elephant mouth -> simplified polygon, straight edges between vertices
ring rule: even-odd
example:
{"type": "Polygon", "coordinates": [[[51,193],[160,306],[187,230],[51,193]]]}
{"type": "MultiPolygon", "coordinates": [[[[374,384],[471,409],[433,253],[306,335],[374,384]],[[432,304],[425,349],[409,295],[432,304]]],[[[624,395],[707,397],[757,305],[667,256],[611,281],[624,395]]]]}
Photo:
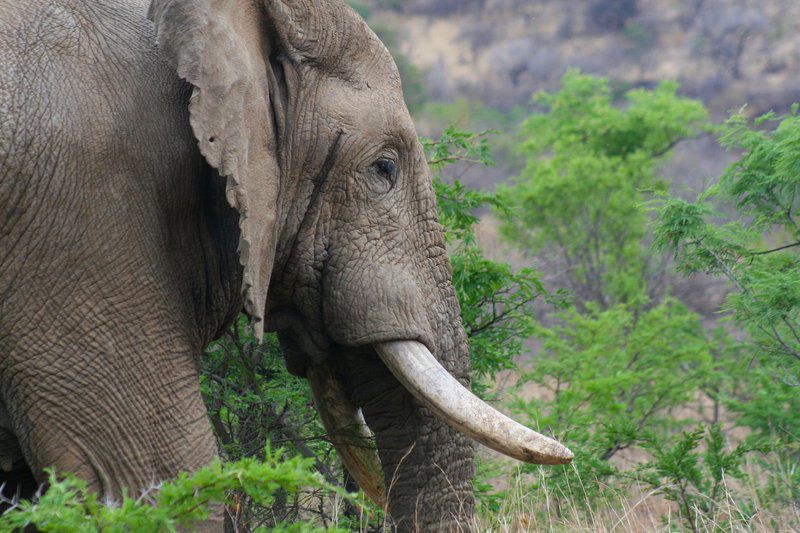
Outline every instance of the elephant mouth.
{"type": "Polygon", "coordinates": [[[344,350],[368,350],[377,356],[402,387],[441,420],[466,436],[502,454],[527,463],[553,465],[570,463],[574,454],[558,442],[526,427],[501,413],[476,396],[445,369],[424,343],[414,340],[384,340],[368,341],[360,348],[338,344],[319,330],[307,327],[299,312],[280,307],[269,314],[269,329],[278,331],[289,370],[308,379],[320,417],[328,435],[348,471],[368,496],[382,506],[387,502],[383,473],[372,436],[359,407],[353,401],[332,365],[330,356],[335,345],[344,350]]]}
{"type": "MultiPolygon", "coordinates": [[[[500,453],[525,462],[550,465],[570,463],[573,453],[561,444],[516,422],[482,401],[451,375],[438,361],[424,344],[409,339],[374,343],[370,345],[383,363],[407,391],[445,423],[474,440],[500,453]]],[[[371,444],[371,434],[358,407],[351,402],[345,389],[327,364],[308,366],[307,373],[321,419],[340,457],[350,473],[367,495],[383,507],[387,500],[382,469],[377,454],[371,444]]]]}

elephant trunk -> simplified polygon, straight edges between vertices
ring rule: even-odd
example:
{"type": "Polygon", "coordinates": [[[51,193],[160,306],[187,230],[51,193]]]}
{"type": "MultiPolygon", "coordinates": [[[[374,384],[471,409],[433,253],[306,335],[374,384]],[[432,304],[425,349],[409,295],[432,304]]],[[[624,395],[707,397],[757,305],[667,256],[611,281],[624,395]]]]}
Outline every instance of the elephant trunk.
{"type": "MultiPolygon", "coordinates": [[[[417,399],[380,358],[375,346],[383,343],[358,347],[342,347],[337,356],[337,375],[342,379],[351,403],[359,406],[366,422],[374,435],[387,494],[387,509],[394,531],[442,531],[469,530],[474,512],[472,481],[474,473],[474,445],[469,438],[443,421],[424,402],[417,399]]],[[[451,329],[460,332],[460,336],[450,336],[450,328],[443,328],[442,347],[443,359],[452,372],[468,383],[468,357],[466,340],[458,320],[451,329]]],[[[369,471],[370,467],[357,469],[361,472],[369,471]]]]}
{"type": "MultiPolygon", "coordinates": [[[[376,344],[372,347],[397,380],[419,401],[454,429],[494,450],[519,460],[537,464],[565,464],[573,458],[573,454],[564,446],[512,420],[480,400],[444,369],[424,345],[415,341],[390,341],[376,344]]],[[[343,463],[358,484],[373,501],[384,509],[387,501],[386,485],[381,469],[381,464],[371,443],[372,435],[358,407],[351,402],[343,384],[328,364],[308,368],[308,375],[317,408],[327,432],[343,463]]]]}
{"type": "MultiPolygon", "coordinates": [[[[354,342],[337,343],[329,361],[331,372],[327,381],[342,383],[340,394],[315,394],[322,418],[347,468],[367,493],[380,503],[385,502],[394,527],[399,531],[470,530],[474,512],[472,481],[474,470],[474,439],[509,456],[529,462],[548,464],[562,464],[571,461],[572,453],[556,442],[518,424],[487,405],[469,391],[470,362],[467,339],[461,323],[458,304],[443,253],[436,258],[444,267],[430,269],[442,279],[426,283],[431,289],[422,292],[433,296],[426,307],[406,309],[396,314],[417,319],[421,323],[419,341],[399,335],[387,338],[374,338],[361,346],[354,342]],[[383,488],[377,479],[374,455],[364,453],[361,423],[358,408],[375,437],[383,478],[383,488]]],[[[310,377],[314,390],[333,390],[336,386],[325,387],[318,375],[327,371],[315,369],[310,377]]],[[[377,323],[389,324],[393,315],[381,313],[369,317],[377,323]]],[[[408,298],[419,303],[422,297],[408,298]]]]}

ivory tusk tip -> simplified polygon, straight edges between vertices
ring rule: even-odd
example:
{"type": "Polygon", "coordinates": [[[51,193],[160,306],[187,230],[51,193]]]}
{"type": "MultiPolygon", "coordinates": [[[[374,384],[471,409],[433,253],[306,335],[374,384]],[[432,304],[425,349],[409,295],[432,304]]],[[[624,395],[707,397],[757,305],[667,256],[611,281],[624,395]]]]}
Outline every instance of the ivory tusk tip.
{"type": "Polygon", "coordinates": [[[557,465],[568,464],[573,460],[574,456],[573,452],[560,443],[548,437],[537,433],[535,439],[533,439],[529,446],[522,448],[516,458],[522,461],[533,464],[550,465],[557,465]]]}
{"type": "Polygon", "coordinates": [[[559,464],[567,464],[571,462],[574,458],[574,453],[570,450],[568,448],[564,448],[564,453],[562,457],[562,462],[559,464]]]}
{"type": "Polygon", "coordinates": [[[536,464],[553,465],[569,464],[574,459],[574,454],[567,448],[559,444],[559,449],[549,450],[547,454],[537,453],[532,453],[531,458],[528,462],[536,464]]]}

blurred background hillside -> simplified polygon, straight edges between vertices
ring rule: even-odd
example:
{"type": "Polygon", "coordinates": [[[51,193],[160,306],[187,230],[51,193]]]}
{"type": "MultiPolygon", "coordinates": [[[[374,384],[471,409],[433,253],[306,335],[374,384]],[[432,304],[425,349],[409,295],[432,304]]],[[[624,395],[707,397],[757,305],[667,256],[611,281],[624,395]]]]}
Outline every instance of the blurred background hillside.
{"type": "MultiPolygon", "coordinates": [[[[496,128],[507,132],[534,107],[530,98],[537,91],[554,89],[568,68],[578,68],[584,73],[608,77],[618,96],[635,87],[651,88],[664,79],[680,82],[680,94],[701,100],[718,119],[746,104],[752,117],[772,109],[785,112],[800,96],[800,1],[783,0],[360,0],[353,2],[394,52],[403,74],[407,99],[422,135],[437,136],[444,125],[454,122],[471,129],[496,128]]],[[[664,171],[678,189],[684,185],[697,190],[731,160],[708,138],[682,147],[664,171]]],[[[463,178],[468,185],[488,187],[519,170],[503,156],[499,166],[477,176],[473,172],[463,178]]]]}
{"type": "Polygon", "coordinates": [[[504,112],[529,104],[532,92],[555,87],[568,67],[580,68],[584,73],[607,76],[621,89],[640,86],[651,87],[660,79],[678,80],[685,95],[702,100],[713,112],[725,112],[747,101],[754,113],[791,105],[800,93],[797,78],[800,68],[800,3],[790,0],[453,0],[374,0],[368,4],[372,21],[395,32],[397,47],[422,72],[425,94],[430,102],[451,102],[464,98],[504,112]]]}

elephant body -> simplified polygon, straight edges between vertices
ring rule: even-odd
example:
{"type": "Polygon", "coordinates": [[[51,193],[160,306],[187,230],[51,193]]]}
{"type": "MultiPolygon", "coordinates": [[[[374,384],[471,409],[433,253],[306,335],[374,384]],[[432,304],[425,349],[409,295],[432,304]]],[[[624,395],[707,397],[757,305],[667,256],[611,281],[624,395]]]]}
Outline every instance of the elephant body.
{"type": "MultiPolygon", "coordinates": [[[[9,2],[0,7],[0,229],[0,448],[4,480],[31,488],[29,473],[40,482],[46,466],[77,474],[109,498],[118,498],[124,488],[135,491],[210,462],[218,454],[198,384],[198,360],[205,345],[220,334],[242,308],[239,215],[226,199],[226,182],[202,155],[188,118],[192,86],[181,79],[158,45],[144,0],[59,1],[9,2]]],[[[451,431],[419,408],[380,365],[352,355],[353,365],[371,372],[348,379],[364,396],[365,414],[384,441],[385,455],[404,455],[417,438],[422,417],[449,435],[451,431]]],[[[419,485],[418,479],[395,480],[397,494],[410,509],[419,509],[418,490],[404,491],[403,484],[419,485]]],[[[472,496],[461,485],[457,503],[451,505],[450,521],[472,496]]],[[[466,460],[455,478],[469,479],[472,469],[470,454],[462,453],[466,460]]],[[[406,460],[413,465],[430,447],[418,445],[406,460]]],[[[287,268],[286,278],[308,275],[302,268],[287,268]]],[[[437,454],[445,460],[454,448],[440,448],[437,454]]],[[[462,436],[456,437],[464,452],[472,449],[462,436]]]]}
{"type": "Polygon", "coordinates": [[[217,453],[199,390],[197,364],[202,348],[222,330],[240,308],[240,267],[236,259],[237,217],[224,200],[223,184],[202,158],[188,123],[189,88],[160,55],[144,1],[60,2],[34,1],[0,6],[0,118],[0,221],[0,397],[7,413],[0,454],[18,466],[23,459],[39,479],[45,466],[73,472],[88,480],[93,488],[114,497],[125,487],[145,488],[182,470],[207,464],[217,453]]]}
{"type": "MultiPolygon", "coordinates": [[[[458,390],[446,397],[469,397],[469,357],[427,164],[403,100],[399,75],[390,55],[368,27],[342,0],[153,0],[149,8],[145,0],[7,0],[0,5],[0,480],[30,492],[48,467],[77,474],[108,498],[118,498],[124,489],[135,492],[213,460],[218,454],[198,385],[198,361],[205,346],[221,334],[244,308],[258,335],[264,329],[277,331],[290,372],[307,377],[324,412],[360,413],[375,436],[389,512],[398,531],[469,529],[474,505],[471,486],[474,449],[469,439],[451,426],[466,428],[476,439],[523,459],[544,457],[527,444],[541,437],[523,429],[494,430],[496,414],[480,411],[486,423],[441,420],[463,417],[458,401],[437,403],[414,387],[416,373],[439,367],[458,390]],[[415,371],[384,364],[387,343],[417,343],[429,357],[415,371]],[[499,440],[513,434],[520,446],[498,446],[499,440]]],[[[569,451],[559,451],[554,462],[569,461],[569,451]]],[[[350,457],[343,444],[333,441],[343,458],[350,457]]],[[[362,466],[344,461],[353,474],[362,466]]]]}

